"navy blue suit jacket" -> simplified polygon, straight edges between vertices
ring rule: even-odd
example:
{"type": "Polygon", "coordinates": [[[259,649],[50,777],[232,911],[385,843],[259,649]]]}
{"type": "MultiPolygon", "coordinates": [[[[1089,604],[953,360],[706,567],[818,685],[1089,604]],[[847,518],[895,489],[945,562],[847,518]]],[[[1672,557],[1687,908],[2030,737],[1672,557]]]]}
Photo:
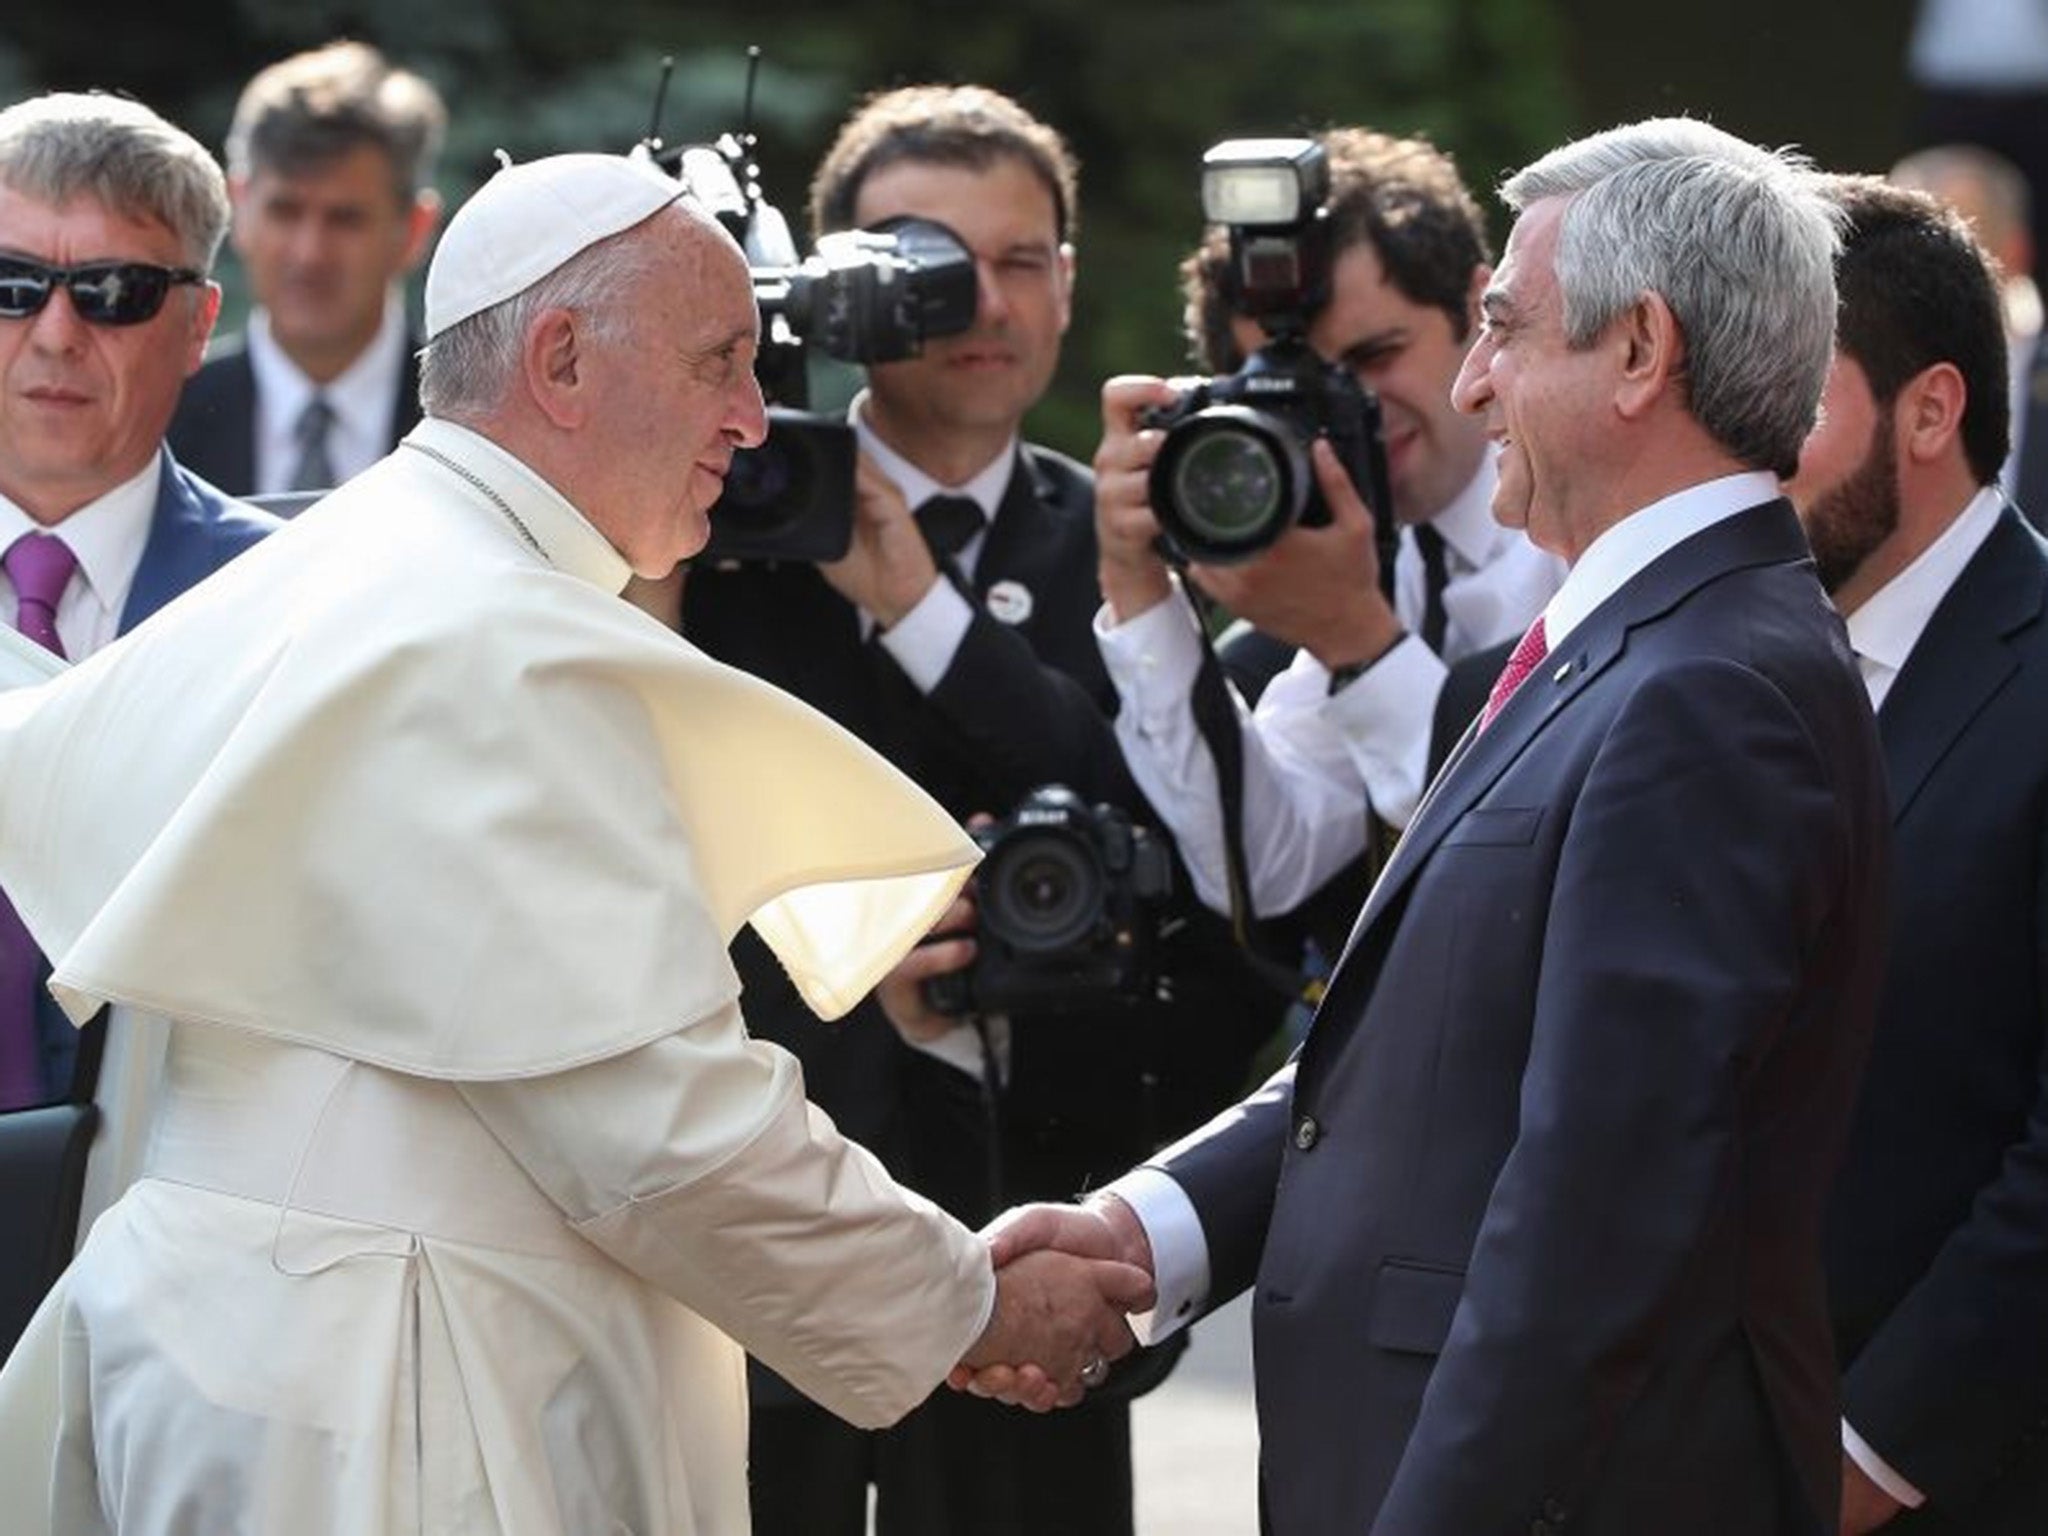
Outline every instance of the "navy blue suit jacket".
{"type": "Polygon", "coordinates": [[[1848,1422],[1930,1500],[1898,1529],[1989,1536],[2037,1536],[2048,1531],[2048,919],[2048,549],[2010,506],[1935,610],[1878,714],[1894,816],[1893,923],[1886,984],[1857,1119],[1830,1213],[1827,1255],[1848,1422]]]}
{"type": "Polygon", "coordinates": [[[1839,1484],[1838,1401],[1819,1250],[1824,1196],[1845,1138],[1880,972],[1887,832],[1882,771],[1867,698],[1790,506],[1779,500],[1708,527],[1649,565],[1584,621],[1441,776],[1374,889],[1298,1059],[1254,1098],[1159,1160],[1192,1197],[1208,1239],[1217,1301],[1253,1280],[1264,1507],[1276,1536],[1490,1536],[1570,1530],[1574,1536],[1833,1536],[1839,1484]]]}
{"type": "MultiPolygon", "coordinates": [[[[148,535],[119,623],[119,633],[127,633],[176,596],[204,579],[281,524],[268,514],[227,497],[209,483],[183,468],[166,448],[162,454],[162,472],[148,535]]],[[[45,1098],[61,1098],[68,1092],[80,1035],[45,991],[38,991],[38,1024],[45,1098]]]]}
{"type": "MultiPolygon", "coordinates": [[[[230,337],[216,344],[212,355],[187,382],[165,437],[170,448],[195,474],[235,495],[250,495],[256,491],[255,442],[256,383],[253,368],[240,337],[230,337]]],[[[421,418],[417,353],[419,340],[409,337],[393,420],[392,448],[421,418]]]]}

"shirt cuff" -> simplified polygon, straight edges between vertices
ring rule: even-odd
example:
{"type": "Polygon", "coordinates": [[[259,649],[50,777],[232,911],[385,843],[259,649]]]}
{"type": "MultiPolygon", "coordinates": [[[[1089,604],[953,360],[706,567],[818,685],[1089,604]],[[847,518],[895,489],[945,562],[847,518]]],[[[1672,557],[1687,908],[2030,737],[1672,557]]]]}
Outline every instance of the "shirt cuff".
{"type": "Polygon", "coordinates": [[[1925,1495],[1881,1458],[1844,1418],[1841,1425],[1841,1438],[1845,1453],[1882,1491],[1908,1508],[1920,1508],[1925,1502],[1925,1495]]]}
{"type": "Polygon", "coordinates": [[[1404,827],[1415,811],[1423,790],[1436,705],[1448,669],[1420,639],[1410,636],[1398,642],[1380,660],[1322,705],[1322,716],[1340,736],[1363,777],[1372,806],[1389,826],[1404,827]]]}
{"type": "Polygon", "coordinates": [[[900,621],[882,631],[878,639],[922,695],[935,691],[950,666],[973,619],[973,610],[957,588],[941,575],[917,604],[900,621]]]}
{"type": "Polygon", "coordinates": [[[1157,604],[1120,624],[1114,622],[1107,604],[1098,611],[1094,626],[1098,647],[1125,709],[1136,711],[1141,721],[1184,710],[1204,653],[1197,620],[1185,600],[1177,597],[1157,604]]]}
{"type": "Polygon", "coordinates": [[[1103,1187],[1103,1192],[1120,1198],[1130,1207],[1145,1231],[1151,1247],[1156,1295],[1154,1309],[1128,1318],[1135,1339],[1146,1347],[1160,1342],[1193,1323],[1206,1301],[1209,1287],[1209,1266],[1205,1235],[1199,1216],[1180,1183],[1159,1169],[1140,1166],[1103,1187]]]}

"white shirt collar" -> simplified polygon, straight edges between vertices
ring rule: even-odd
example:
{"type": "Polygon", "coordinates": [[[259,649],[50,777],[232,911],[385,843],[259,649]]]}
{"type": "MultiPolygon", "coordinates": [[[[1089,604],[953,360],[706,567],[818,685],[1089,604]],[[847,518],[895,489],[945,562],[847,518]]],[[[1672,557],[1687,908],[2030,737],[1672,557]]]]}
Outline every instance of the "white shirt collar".
{"type": "Polygon", "coordinates": [[[1647,565],[1689,537],[1737,513],[1780,496],[1779,481],[1766,471],[1747,471],[1720,477],[1677,492],[1623,517],[1594,540],[1571,567],[1564,582],[1544,611],[1545,636],[1551,650],[1557,648],[1568,634],[1647,565]]]}
{"type": "Polygon", "coordinates": [[[538,546],[542,557],[552,566],[613,594],[621,593],[633,571],[623,556],[587,518],[532,468],[489,438],[450,421],[428,418],[415,427],[406,438],[457,464],[503,501],[538,546]]]}
{"type": "Polygon", "coordinates": [[[859,392],[849,410],[849,419],[855,430],[859,445],[897,487],[913,510],[934,495],[945,494],[966,496],[978,503],[991,525],[1002,504],[1016,463],[1017,438],[1013,435],[1002,451],[984,468],[960,486],[943,485],[883,441],[868,423],[866,413],[868,391],[859,392]]]}
{"type": "Polygon", "coordinates": [[[7,497],[0,495],[0,552],[11,546],[21,535],[38,530],[58,534],[73,553],[87,588],[103,616],[116,621],[128,598],[153,522],[164,459],[159,451],[139,473],[68,515],[56,527],[44,528],[7,497]]]}
{"type": "Polygon", "coordinates": [[[2004,505],[2002,493],[1994,486],[1980,488],[1945,530],[1907,566],[1856,609],[1846,620],[1850,643],[1857,654],[1874,707],[1880,704],[1892,680],[1904,667],[1938,605],[1993,530],[2004,505]]]}
{"type": "Polygon", "coordinates": [[[245,342],[257,391],[257,484],[265,493],[283,490],[299,456],[295,428],[317,389],[336,413],[328,441],[329,456],[339,478],[347,478],[383,456],[392,437],[408,337],[403,291],[394,286],[387,294],[380,327],[366,349],[327,385],[317,387],[284,352],[273,335],[267,312],[259,307],[250,314],[245,342]]]}

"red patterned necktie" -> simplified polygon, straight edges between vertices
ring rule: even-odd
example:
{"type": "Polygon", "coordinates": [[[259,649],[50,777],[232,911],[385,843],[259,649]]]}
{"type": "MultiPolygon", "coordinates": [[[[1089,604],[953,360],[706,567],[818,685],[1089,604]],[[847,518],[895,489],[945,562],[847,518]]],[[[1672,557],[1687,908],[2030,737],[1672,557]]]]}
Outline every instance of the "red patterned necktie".
{"type": "Polygon", "coordinates": [[[1481,717],[1479,729],[1483,731],[1491,722],[1526,678],[1542,664],[1549,652],[1543,618],[1540,613],[1513,650],[1490,693],[1481,717]]]}

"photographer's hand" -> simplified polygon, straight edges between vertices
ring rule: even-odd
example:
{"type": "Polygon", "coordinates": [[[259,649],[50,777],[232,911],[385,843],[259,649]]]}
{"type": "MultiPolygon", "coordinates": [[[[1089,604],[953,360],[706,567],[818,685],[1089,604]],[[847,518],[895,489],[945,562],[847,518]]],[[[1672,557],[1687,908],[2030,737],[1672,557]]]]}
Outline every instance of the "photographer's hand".
{"type": "Polygon", "coordinates": [[[900,490],[863,452],[857,461],[856,506],[851,545],[845,558],[818,566],[828,583],[886,628],[896,623],[921,601],[939,577],[937,566],[900,490]]]}
{"type": "Polygon", "coordinates": [[[1374,519],[1327,440],[1318,438],[1311,447],[1318,484],[1331,513],[1331,523],[1320,527],[1293,527],[1259,556],[1240,565],[1193,565],[1189,576],[1213,599],[1266,634],[1306,649],[1327,669],[1374,661],[1402,638],[1403,624],[1380,590],[1374,519]]]}
{"type": "Polygon", "coordinates": [[[1149,502],[1149,472],[1164,434],[1160,429],[1140,428],[1139,415],[1145,408],[1172,406],[1179,394],[1165,379],[1142,375],[1121,375],[1107,380],[1102,389],[1103,436],[1094,456],[1099,575],[1103,598],[1121,624],[1172,596],[1169,569],[1154,545],[1160,529],[1149,502]]]}
{"type": "Polygon", "coordinates": [[[922,984],[932,977],[964,969],[972,963],[978,950],[974,936],[977,914],[971,885],[951,904],[927,938],[914,947],[876,986],[876,999],[898,1034],[912,1046],[928,1045],[964,1023],[960,1017],[939,1012],[926,1001],[922,984]]]}

